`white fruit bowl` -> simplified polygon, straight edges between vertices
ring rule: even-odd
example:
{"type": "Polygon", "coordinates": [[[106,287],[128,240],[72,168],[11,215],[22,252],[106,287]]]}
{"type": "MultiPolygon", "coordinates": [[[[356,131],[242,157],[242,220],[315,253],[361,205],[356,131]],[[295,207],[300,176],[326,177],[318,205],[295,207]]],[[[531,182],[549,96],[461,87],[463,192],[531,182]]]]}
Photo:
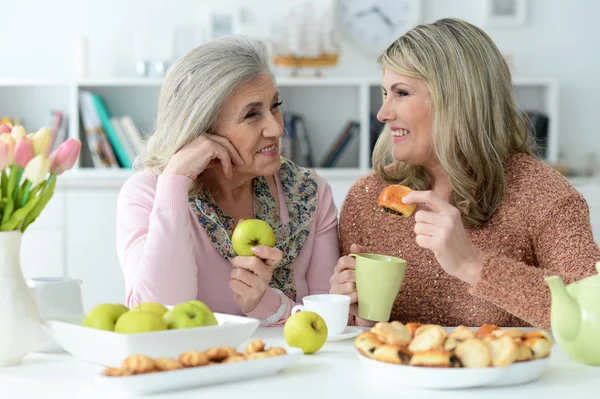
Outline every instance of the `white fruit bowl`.
{"type": "Polygon", "coordinates": [[[132,354],[142,354],[152,357],[178,357],[181,353],[192,350],[203,350],[220,346],[237,346],[251,337],[260,324],[259,320],[251,318],[219,313],[214,313],[219,323],[219,326],[212,326],[160,331],[135,334],[123,334],[81,326],[84,316],[75,316],[45,319],[42,322],[42,328],[49,335],[66,351],[78,359],[105,366],[119,367],[124,358],[132,354]]]}

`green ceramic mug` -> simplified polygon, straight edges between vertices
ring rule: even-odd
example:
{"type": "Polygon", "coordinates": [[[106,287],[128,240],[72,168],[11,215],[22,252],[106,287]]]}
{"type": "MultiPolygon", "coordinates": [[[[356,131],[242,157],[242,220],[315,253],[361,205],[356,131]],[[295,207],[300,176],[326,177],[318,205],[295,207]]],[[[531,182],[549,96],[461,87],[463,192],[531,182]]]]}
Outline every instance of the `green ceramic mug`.
{"type": "Polygon", "coordinates": [[[388,321],[390,317],[392,308],[396,297],[399,293],[405,274],[407,263],[404,259],[384,255],[365,253],[348,255],[356,258],[356,266],[355,273],[358,298],[358,316],[362,318],[374,321],[388,321]]]}

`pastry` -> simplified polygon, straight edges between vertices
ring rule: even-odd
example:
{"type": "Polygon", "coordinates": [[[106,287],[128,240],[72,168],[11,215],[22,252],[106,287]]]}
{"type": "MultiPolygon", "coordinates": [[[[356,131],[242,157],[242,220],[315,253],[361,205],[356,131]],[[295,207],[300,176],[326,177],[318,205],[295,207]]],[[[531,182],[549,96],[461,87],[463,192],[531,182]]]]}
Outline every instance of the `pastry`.
{"type": "Polygon", "coordinates": [[[121,367],[123,369],[128,370],[135,374],[140,374],[147,373],[153,371],[155,367],[154,360],[148,356],[142,355],[131,355],[123,360],[121,367]]]}
{"type": "Polygon", "coordinates": [[[414,337],[416,330],[423,324],[415,322],[414,322],[410,322],[406,324],[406,328],[408,329],[411,334],[412,337],[414,337]]]}
{"type": "Polygon", "coordinates": [[[405,348],[387,344],[386,345],[382,345],[376,348],[373,354],[373,358],[376,360],[388,363],[399,364],[409,364],[412,354],[405,348]]]}
{"type": "Polygon", "coordinates": [[[463,367],[468,368],[480,368],[487,367],[491,364],[490,353],[487,345],[481,341],[475,338],[470,338],[458,344],[454,352],[463,367]]]}
{"type": "Polygon", "coordinates": [[[443,350],[430,350],[415,353],[414,352],[408,365],[414,366],[427,367],[442,367],[444,368],[455,367],[451,357],[453,357],[452,352],[443,350]]]}
{"type": "Polygon", "coordinates": [[[154,358],[155,368],[159,371],[170,371],[180,369],[184,367],[184,365],[178,360],[171,358],[156,358],[155,360],[154,358]]]}
{"type": "Polygon", "coordinates": [[[268,358],[273,356],[271,353],[263,351],[264,352],[256,352],[248,355],[247,358],[250,360],[255,360],[268,358]]]}
{"type": "Polygon", "coordinates": [[[263,341],[259,339],[256,339],[248,344],[245,349],[245,354],[248,355],[253,354],[251,353],[261,352],[265,349],[265,345],[263,341]]]}
{"type": "Polygon", "coordinates": [[[501,328],[499,327],[494,325],[486,324],[485,324],[480,327],[476,333],[476,338],[480,339],[485,337],[495,330],[499,330],[501,328]]]}
{"type": "Polygon", "coordinates": [[[497,367],[502,367],[510,365],[516,361],[518,352],[517,345],[514,339],[508,336],[503,336],[496,338],[491,338],[485,341],[490,351],[491,359],[491,365],[497,367]]]}
{"type": "Polygon", "coordinates": [[[182,353],[179,357],[179,361],[186,367],[193,367],[204,366],[209,363],[209,359],[205,352],[196,351],[190,351],[182,353]]]}
{"type": "Polygon", "coordinates": [[[409,217],[414,213],[417,203],[409,204],[404,204],[401,199],[412,191],[409,187],[402,185],[396,184],[394,185],[389,185],[381,191],[378,197],[378,204],[385,211],[391,214],[402,217],[409,217]]]}
{"type": "Polygon", "coordinates": [[[373,354],[377,347],[384,345],[384,343],[378,339],[377,335],[371,332],[365,332],[360,335],[356,338],[354,343],[356,348],[358,349],[361,354],[369,358],[373,358],[373,354]]]}
{"type": "Polygon", "coordinates": [[[371,328],[371,332],[375,333],[380,341],[390,345],[406,346],[410,343],[412,336],[408,329],[399,321],[395,321],[391,322],[378,322],[371,328]]]}
{"type": "Polygon", "coordinates": [[[459,341],[464,341],[468,339],[475,338],[475,332],[471,329],[465,326],[461,325],[457,327],[448,335],[449,338],[453,338],[459,341]]]}
{"type": "Polygon", "coordinates": [[[524,361],[533,360],[533,353],[532,349],[521,340],[519,338],[518,342],[516,339],[515,341],[517,348],[517,354],[515,362],[520,362],[524,361]]]}
{"type": "Polygon", "coordinates": [[[441,326],[435,325],[423,325],[416,330],[414,337],[408,346],[408,349],[413,353],[425,351],[441,350],[443,348],[447,335],[445,331],[441,326]]]}
{"type": "Polygon", "coordinates": [[[244,356],[246,355],[233,355],[235,356],[230,356],[223,360],[222,363],[235,363],[249,360],[251,358],[244,356]]]}
{"type": "Polygon", "coordinates": [[[540,331],[534,331],[526,336],[524,340],[524,344],[530,348],[533,354],[533,359],[538,359],[547,357],[550,353],[553,343],[553,342],[548,335],[540,331]]]}
{"type": "Polygon", "coordinates": [[[515,338],[521,338],[525,337],[526,333],[523,331],[519,329],[509,329],[507,330],[497,329],[490,332],[490,335],[494,337],[498,337],[506,335],[515,338]]]}

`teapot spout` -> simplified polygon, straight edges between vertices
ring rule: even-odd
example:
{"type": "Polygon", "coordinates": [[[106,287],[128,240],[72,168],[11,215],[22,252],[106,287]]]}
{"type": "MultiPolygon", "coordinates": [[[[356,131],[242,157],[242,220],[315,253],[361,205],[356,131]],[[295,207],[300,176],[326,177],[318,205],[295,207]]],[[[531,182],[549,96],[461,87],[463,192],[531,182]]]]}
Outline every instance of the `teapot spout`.
{"type": "Polygon", "coordinates": [[[581,313],[580,308],[576,300],[570,295],[559,276],[545,277],[545,281],[549,287],[551,294],[551,325],[553,333],[565,341],[573,341],[578,334],[581,320],[581,313]]]}

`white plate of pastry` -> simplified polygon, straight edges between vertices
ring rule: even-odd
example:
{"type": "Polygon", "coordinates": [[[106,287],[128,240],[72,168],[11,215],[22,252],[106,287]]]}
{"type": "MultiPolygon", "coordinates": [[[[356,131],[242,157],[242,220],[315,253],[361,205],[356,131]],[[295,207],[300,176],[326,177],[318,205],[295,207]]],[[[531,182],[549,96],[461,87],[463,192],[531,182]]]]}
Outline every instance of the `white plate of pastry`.
{"type": "Polygon", "coordinates": [[[412,323],[403,324],[396,321],[377,323],[371,330],[358,336],[354,343],[358,357],[370,380],[379,384],[399,384],[409,388],[440,389],[454,389],[487,386],[502,386],[522,384],[536,380],[546,369],[553,344],[551,337],[542,330],[525,331],[518,329],[504,329],[491,325],[485,325],[479,328],[472,328],[461,326],[454,328],[445,328],[440,325],[412,323]]]}

